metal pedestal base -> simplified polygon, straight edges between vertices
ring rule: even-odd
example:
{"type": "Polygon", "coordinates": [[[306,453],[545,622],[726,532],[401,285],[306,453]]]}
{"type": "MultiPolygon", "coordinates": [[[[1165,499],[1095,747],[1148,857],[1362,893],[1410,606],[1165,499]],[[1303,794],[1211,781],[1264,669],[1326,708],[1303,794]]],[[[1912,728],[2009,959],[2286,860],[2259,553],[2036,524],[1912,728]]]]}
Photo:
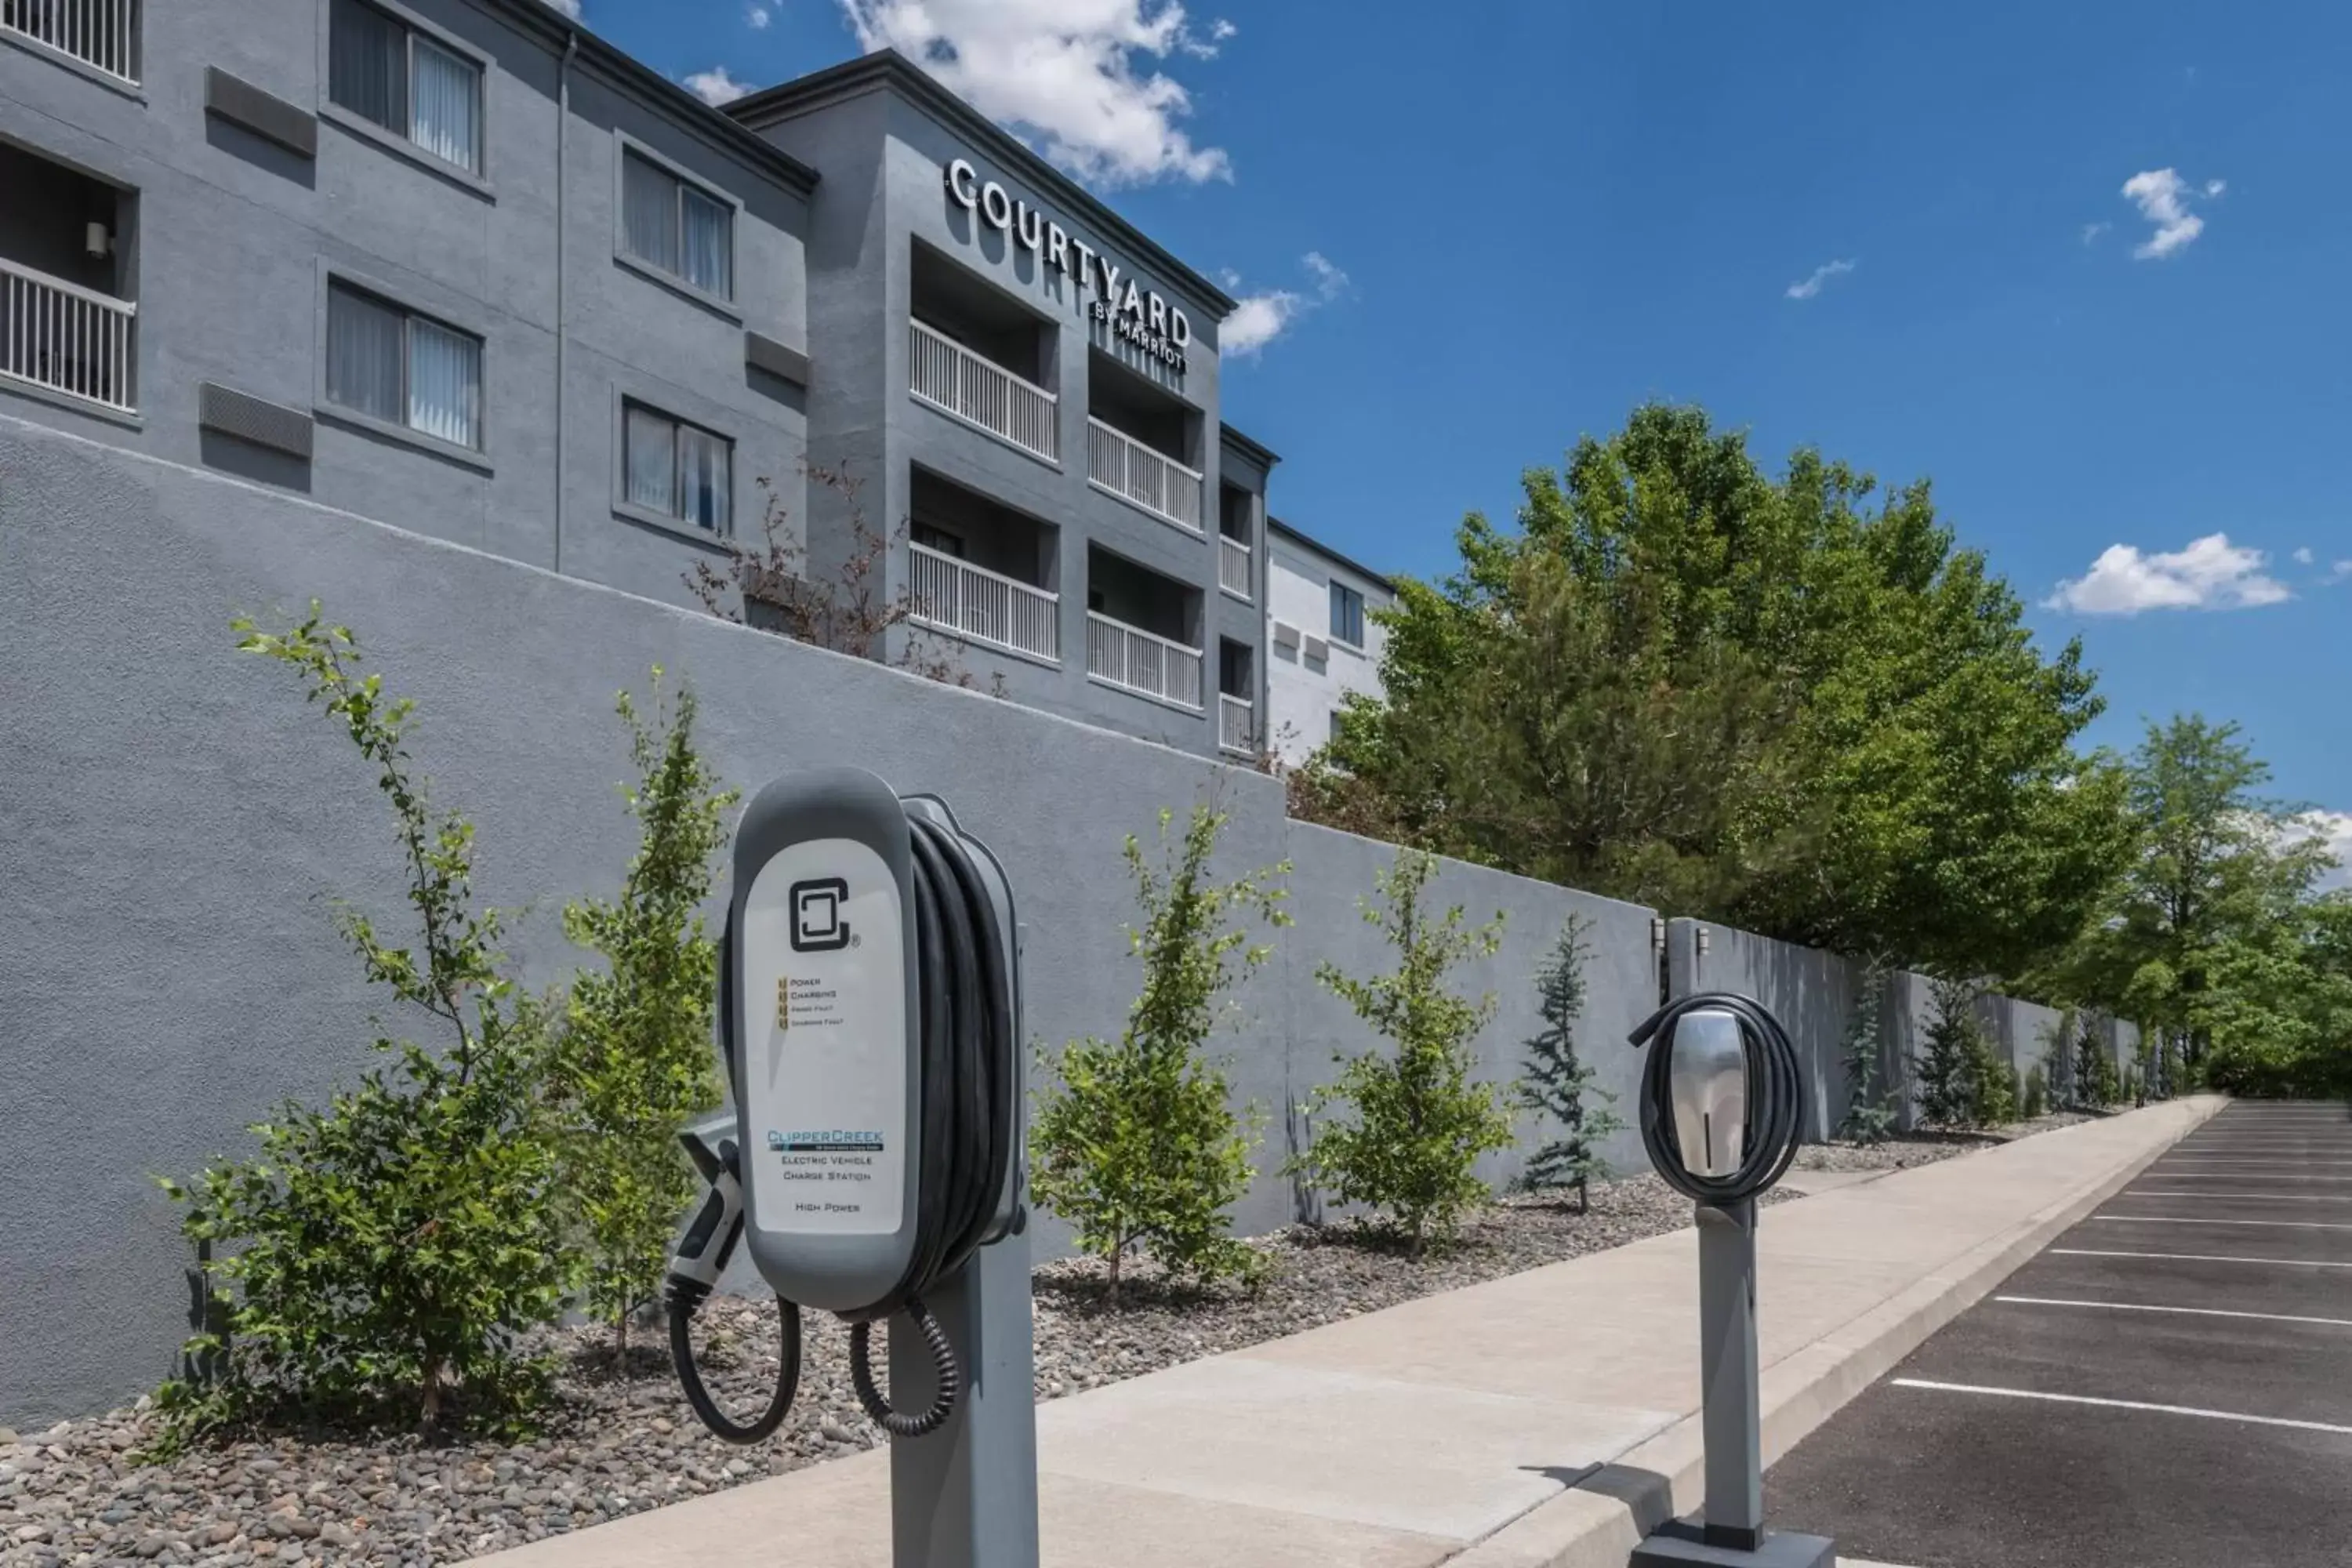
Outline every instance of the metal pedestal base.
{"type": "Polygon", "coordinates": [[[1827,1537],[1768,1531],[1754,1551],[1706,1544],[1703,1528],[1696,1520],[1673,1521],[1640,1544],[1632,1554],[1629,1568],[1835,1568],[1836,1559],[1833,1544],[1827,1537]]]}

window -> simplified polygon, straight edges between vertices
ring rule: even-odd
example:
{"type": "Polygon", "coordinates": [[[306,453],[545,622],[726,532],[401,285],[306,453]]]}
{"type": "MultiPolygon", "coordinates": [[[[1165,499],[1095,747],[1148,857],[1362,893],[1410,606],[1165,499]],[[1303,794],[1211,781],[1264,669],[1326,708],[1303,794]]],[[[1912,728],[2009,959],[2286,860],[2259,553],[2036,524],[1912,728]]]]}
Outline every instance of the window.
{"type": "Polygon", "coordinates": [[[623,175],[623,240],[625,254],[719,299],[732,300],[732,208],[728,203],[684,181],[637,153],[625,151],[623,175]]]}
{"type": "Polygon", "coordinates": [[[911,527],[911,542],[927,549],[958,559],[963,559],[966,554],[965,542],[958,535],[918,521],[911,527]]]}
{"type": "Polygon", "coordinates": [[[331,0],[329,98],[332,103],[408,141],[423,150],[468,173],[478,173],[481,165],[481,70],[477,65],[359,0],[331,0]]]}
{"type": "Polygon", "coordinates": [[[1330,638],[1358,647],[1364,644],[1364,603],[1360,593],[1340,583],[1334,582],[1329,584],[1330,605],[1330,638]]]}
{"type": "Polygon", "coordinates": [[[722,535],[730,531],[731,491],[731,441],[635,404],[625,405],[625,494],[629,503],[722,535]]]}
{"type": "Polygon", "coordinates": [[[481,347],[480,340],[337,282],[330,287],[327,353],[327,396],[331,403],[467,447],[480,449],[481,347]]]}

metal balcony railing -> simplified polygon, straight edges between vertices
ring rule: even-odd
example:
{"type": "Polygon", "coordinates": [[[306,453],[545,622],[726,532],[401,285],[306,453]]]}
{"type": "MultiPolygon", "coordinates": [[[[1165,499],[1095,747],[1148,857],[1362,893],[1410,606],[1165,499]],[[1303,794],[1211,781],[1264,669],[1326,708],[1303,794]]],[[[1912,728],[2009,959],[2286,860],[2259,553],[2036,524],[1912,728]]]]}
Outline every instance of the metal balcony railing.
{"type": "Polygon", "coordinates": [[[1088,478],[1093,484],[1176,526],[1196,534],[1202,532],[1202,475],[1096,418],[1089,416],[1088,478]]]}
{"type": "Polygon", "coordinates": [[[1087,670],[1092,679],[1199,712],[1202,708],[1202,652],[1090,611],[1087,616],[1087,670]]]}
{"type": "Polygon", "coordinates": [[[1257,750],[1254,720],[1254,703],[1249,699],[1221,693],[1219,698],[1220,718],[1220,744],[1224,751],[1244,755],[1255,755],[1257,750]]]}
{"type": "Polygon", "coordinates": [[[0,0],[0,30],[24,37],[80,61],[122,81],[137,84],[136,44],[137,0],[0,0]]]}
{"type": "Polygon", "coordinates": [[[124,412],[133,411],[134,305],[0,258],[0,374],[124,412]]]}
{"type": "Polygon", "coordinates": [[[1059,663],[1058,595],[971,564],[921,544],[911,544],[911,618],[938,630],[1049,662],[1059,663]]]}
{"type": "Polygon", "coordinates": [[[1245,542],[1221,533],[1219,537],[1220,556],[1219,577],[1221,587],[1245,601],[1252,596],[1251,574],[1252,552],[1245,542]]]}
{"type": "Polygon", "coordinates": [[[1049,462],[1059,462],[1057,396],[975,353],[917,320],[910,322],[911,393],[917,397],[1049,462]]]}

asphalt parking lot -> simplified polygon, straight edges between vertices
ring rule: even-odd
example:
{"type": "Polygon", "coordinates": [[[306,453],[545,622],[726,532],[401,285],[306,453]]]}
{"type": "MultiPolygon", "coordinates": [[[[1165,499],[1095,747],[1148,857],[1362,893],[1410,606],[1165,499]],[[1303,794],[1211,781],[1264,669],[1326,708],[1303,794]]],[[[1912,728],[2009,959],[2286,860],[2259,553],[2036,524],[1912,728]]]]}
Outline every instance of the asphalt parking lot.
{"type": "Polygon", "coordinates": [[[1926,1568],[2336,1568],[2352,1563],[2352,1111],[2338,1104],[2240,1103],[2223,1110],[1785,1456],[1766,1476],[1767,1518],[1774,1528],[1832,1535],[1842,1555],[1926,1568]]]}

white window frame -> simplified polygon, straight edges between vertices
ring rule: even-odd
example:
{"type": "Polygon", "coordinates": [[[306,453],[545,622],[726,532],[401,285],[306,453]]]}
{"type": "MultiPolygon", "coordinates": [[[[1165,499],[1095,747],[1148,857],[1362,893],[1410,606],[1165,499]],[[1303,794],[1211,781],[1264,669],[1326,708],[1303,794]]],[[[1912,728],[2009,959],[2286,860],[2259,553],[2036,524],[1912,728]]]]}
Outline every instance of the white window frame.
{"type": "Polygon", "coordinates": [[[616,416],[614,510],[619,514],[705,543],[736,538],[738,511],[737,458],[740,443],[737,437],[701,421],[681,416],[656,401],[624,391],[615,395],[616,416]],[[723,444],[726,453],[727,518],[724,528],[709,529],[682,515],[683,468],[677,458],[677,432],[685,428],[723,444]],[[629,486],[629,416],[633,410],[664,422],[672,429],[672,500],[668,510],[656,509],[633,500],[629,486]]]}
{"type": "Polygon", "coordinates": [[[492,472],[488,392],[491,377],[489,334],[450,312],[415,305],[383,281],[320,261],[316,324],[314,411],[326,421],[373,432],[487,473],[492,472]],[[340,287],[402,314],[404,325],[402,362],[402,420],[389,420],[336,400],[330,395],[329,355],[331,352],[331,315],[332,293],[340,287]],[[444,331],[471,339],[477,346],[476,447],[456,443],[405,422],[413,366],[413,345],[409,324],[419,318],[444,331]]]}
{"type": "Polygon", "coordinates": [[[489,181],[493,62],[488,54],[394,0],[352,0],[382,15],[404,32],[408,47],[409,127],[396,132],[335,100],[332,96],[332,34],[335,0],[320,0],[323,19],[319,30],[318,85],[320,117],[477,194],[494,197],[489,181]],[[469,168],[445,159],[413,138],[415,91],[415,43],[420,37],[430,46],[471,66],[476,73],[476,128],[475,167],[469,168]]]}
{"type": "MultiPolygon", "coordinates": [[[[614,170],[614,253],[616,263],[733,321],[743,321],[740,304],[744,203],[729,192],[623,132],[615,131],[614,170]],[[728,294],[719,294],[707,289],[655,261],[641,258],[628,247],[626,163],[634,155],[708,199],[728,209],[728,294]]],[[[682,253],[684,220],[682,207],[676,216],[682,253]]]]}

